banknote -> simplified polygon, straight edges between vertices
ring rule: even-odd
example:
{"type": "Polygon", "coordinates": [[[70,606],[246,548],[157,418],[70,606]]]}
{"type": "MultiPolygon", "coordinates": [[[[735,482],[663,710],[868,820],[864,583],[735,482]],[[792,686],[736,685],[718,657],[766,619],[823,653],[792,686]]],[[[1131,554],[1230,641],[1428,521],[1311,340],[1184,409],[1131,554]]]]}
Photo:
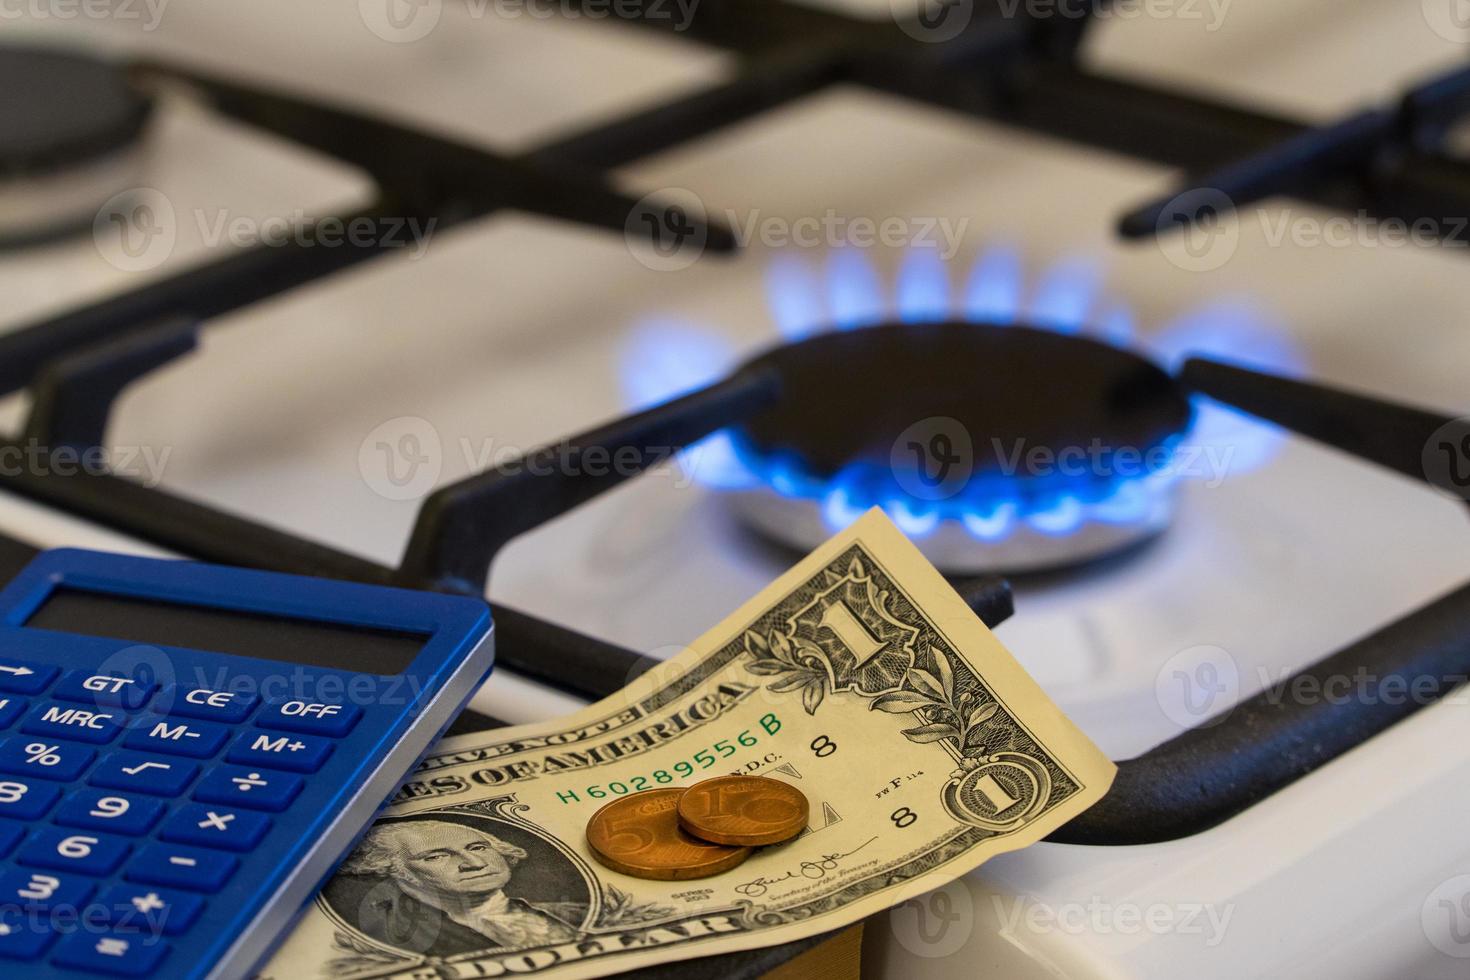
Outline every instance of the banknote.
{"type": "Polygon", "coordinates": [[[821,547],[692,645],[615,694],[567,718],[446,739],[439,743],[329,882],[261,975],[278,980],[529,976],[571,980],[676,960],[775,944],[828,932],[941,886],[991,857],[1035,842],[1097,801],[1113,781],[1114,766],[1057,708],[901,532],[876,510],[821,547]],[[737,772],[790,781],[810,801],[810,823],[795,840],[758,850],[739,867],[699,881],[656,881],[629,877],[598,864],[584,839],[588,818],[611,799],[737,772]]]}

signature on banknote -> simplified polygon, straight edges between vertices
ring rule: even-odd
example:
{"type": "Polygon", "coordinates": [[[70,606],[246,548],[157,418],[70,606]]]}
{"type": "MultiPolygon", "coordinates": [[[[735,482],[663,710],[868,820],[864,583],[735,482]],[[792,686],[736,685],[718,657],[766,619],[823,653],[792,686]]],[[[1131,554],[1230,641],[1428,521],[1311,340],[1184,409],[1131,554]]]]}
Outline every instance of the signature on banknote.
{"type": "Polygon", "coordinates": [[[838,867],[842,859],[857,853],[878,839],[875,835],[851,851],[823,855],[819,859],[802,861],[798,867],[775,877],[761,876],[734,887],[736,893],[752,898],[757,898],[765,895],[771,886],[797,878],[803,878],[809,880],[821,880],[838,867]]]}

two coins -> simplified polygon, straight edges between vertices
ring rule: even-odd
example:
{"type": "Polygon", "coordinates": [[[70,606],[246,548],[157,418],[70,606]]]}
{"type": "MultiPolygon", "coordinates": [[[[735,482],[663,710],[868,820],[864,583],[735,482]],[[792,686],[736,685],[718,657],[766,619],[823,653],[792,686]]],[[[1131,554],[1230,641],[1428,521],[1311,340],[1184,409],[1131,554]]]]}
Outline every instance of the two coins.
{"type": "Polygon", "coordinates": [[[806,829],[810,806],[802,793],[780,780],[754,776],[726,776],[705,780],[687,789],[655,789],[634,794],[605,805],[592,816],[587,827],[587,841],[596,859],[611,869],[635,877],[660,880],[689,880],[718,874],[737,867],[749,857],[753,848],[788,841],[806,829]]]}

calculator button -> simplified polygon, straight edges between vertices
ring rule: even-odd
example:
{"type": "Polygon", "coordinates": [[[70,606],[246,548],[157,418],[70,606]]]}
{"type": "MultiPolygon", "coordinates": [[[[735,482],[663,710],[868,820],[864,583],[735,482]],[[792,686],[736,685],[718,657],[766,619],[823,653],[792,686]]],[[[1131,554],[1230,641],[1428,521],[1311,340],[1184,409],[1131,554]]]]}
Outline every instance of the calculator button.
{"type": "Polygon", "coordinates": [[[37,820],[47,812],[60,796],[60,788],[40,781],[0,778],[0,817],[21,820],[37,820]]]}
{"type": "Polygon", "coordinates": [[[0,821],[0,857],[10,852],[26,831],[23,825],[6,821],[0,821]]]}
{"type": "Polygon", "coordinates": [[[0,691],[18,694],[31,695],[39,693],[46,688],[59,671],[55,666],[41,665],[0,657],[0,691]]]}
{"type": "Polygon", "coordinates": [[[305,701],[296,699],[269,704],[255,721],[260,727],[307,734],[340,737],[351,731],[363,713],[359,706],[305,701]]]}
{"type": "Polygon", "coordinates": [[[87,780],[89,784],[114,789],[119,789],[159,796],[178,796],[193,779],[199,768],[196,763],[175,759],[157,759],[141,753],[118,751],[104,756],[87,780]]]}
{"type": "Polygon", "coordinates": [[[214,892],[220,889],[233,873],[238,864],[237,859],[230,855],[199,849],[168,844],[154,843],[144,847],[124,872],[124,878],[130,881],[180,888],[198,892],[214,892]]]}
{"type": "Polygon", "coordinates": [[[90,764],[96,753],[90,748],[49,739],[15,735],[0,742],[0,772],[59,781],[72,781],[90,764]]]}
{"type": "Polygon", "coordinates": [[[333,744],[325,740],[305,736],[281,735],[265,732],[249,731],[236,738],[226,758],[227,762],[252,766],[262,766],[296,772],[316,772],[333,750],[333,744]]]}
{"type": "Polygon", "coordinates": [[[236,851],[247,851],[254,847],[271,827],[271,818],[257,813],[236,811],[224,807],[201,804],[188,804],[175,811],[163,825],[160,831],[160,838],[171,842],[212,847],[236,851]]]}
{"type": "Polygon", "coordinates": [[[0,697],[0,728],[7,727],[12,723],[25,711],[29,704],[26,699],[12,696],[0,697]]]}
{"type": "Polygon", "coordinates": [[[211,770],[194,790],[193,798],[201,802],[226,804],[259,810],[278,812],[286,809],[302,788],[304,782],[301,777],[265,770],[253,770],[249,768],[222,767],[211,770]]]}
{"type": "Polygon", "coordinates": [[[93,883],[85,878],[69,875],[13,870],[0,875],[0,908],[15,906],[30,909],[66,908],[79,909],[92,893],[93,883]]]}
{"type": "Polygon", "coordinates": [[[90,930],[73,933],[57,946],[51,961],[59,965],[87,971],[95,971],[120,976],[147,976],[152,974],[169,949],[167,944],[155,936],[133,932],[99,933],[90,930]]]}
{"type": "Polygon", "coordinates": [[[65,826],[105,831],[131,836],[146,834],[162,813],[164,805],[161,801],[144,797],[133,797],[95,790],[70,793],[53,818],[55,823],[65,826]]]}
{"type": "Polygon", "coordinates": [[[11,959],[27,960],[36,958],[57,938],[49,923],[38,918],[17,907],[0,908],[0,957],[11,959]]]}
{"type": "Polygon", "coordinates": [[[71,704],[41,704],[32,709],[20,727],[22,733],[58,738],[66,738],[96,744],[110,742],[122,728],[127,716],[119,709],[106,709],[86,708],[71,704]]]}
{"type": "Polygon", "coordinates": [[[15,857],[17,863],[27,866],[75,872],[88,875],[106,875],[116,868],[129,851],[128,843],[120,839],[93,833],[79,833],[69,830],[46,828],[35,832],[20,846],[15,857]]]}
{"type": "Polygon", "coordinates": [[[204,900],[195,895],[154,886],[135,884],[118,884],[107,889],[96,903],[103,909],[108,921],[121,930],[152,935],[160,934],[175,935],[188,929],[204,906],[204,900]]]}
{"type": "Polygon", "coordinates": [[[167,688],[155,702],[154,709],[160,713],[228,724],[237,724],[245,720],[261,699],[256,694],[181,685],[167,688]]]}
{"type": "Polygon", "coordinates": [[[123,744],[128,748],[155,751],[167,754],[203,758],[213,755],[228,737],[229,729],[213,724],[197,721],[179,721],[171,719],[144,718],[127,732],[123,744]]]}
{"type": "Polygon", "coordinates": [[[90,705],[135,710],[142,706],[157,688],[157,684],[135,677],[95,673],[84,670],[72,670],[64,675],[51,694],[56,698],[90,705]]]}

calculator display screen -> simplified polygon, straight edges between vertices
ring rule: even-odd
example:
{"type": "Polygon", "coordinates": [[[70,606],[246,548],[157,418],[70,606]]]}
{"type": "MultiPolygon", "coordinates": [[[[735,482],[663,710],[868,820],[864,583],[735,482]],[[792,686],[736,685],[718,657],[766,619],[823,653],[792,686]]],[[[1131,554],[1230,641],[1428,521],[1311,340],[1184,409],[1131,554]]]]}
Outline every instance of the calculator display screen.
{"type": "Polygon", "coordinates": [[[429,638],[425,635],[181,604],[58,587],[26,623],[27,627],[148,644],[184,647],[320,667],[378,674],[398,674],[406,669],[429,638]]]}

